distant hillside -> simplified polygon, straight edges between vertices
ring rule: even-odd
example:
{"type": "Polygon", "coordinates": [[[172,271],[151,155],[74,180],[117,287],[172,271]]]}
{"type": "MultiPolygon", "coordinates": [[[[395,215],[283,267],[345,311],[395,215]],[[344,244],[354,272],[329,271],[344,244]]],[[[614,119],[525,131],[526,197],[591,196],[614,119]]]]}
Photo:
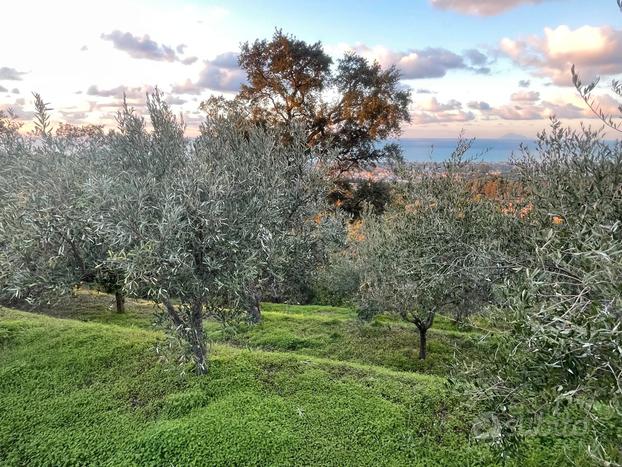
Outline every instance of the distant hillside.
{"type": "Polygon", "coordinates": [[[501,139],[521,140],[528,140],[533,139],[528,137],[527,136],[515,133],[507,133],[502,136],[501,139]]]}

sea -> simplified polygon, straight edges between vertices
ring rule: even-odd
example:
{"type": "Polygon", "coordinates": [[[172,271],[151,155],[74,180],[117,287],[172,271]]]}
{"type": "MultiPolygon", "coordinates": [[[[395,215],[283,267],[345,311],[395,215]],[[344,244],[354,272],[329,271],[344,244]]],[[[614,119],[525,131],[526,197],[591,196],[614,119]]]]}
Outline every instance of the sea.
{"type": "MultiPolygon", "coordinates": [[[[441,162],[449,157],[456,148],[459,140],[449,138],[445,139],[433,138],[401,138],[390,142],[396,142],[401,146],[404,158],[408,161],[417,162],[441,162]]],[[[473,158],[477,161],[492,163],[501,163],[508,162],[513,154],[519,156],[521,143],[527,147],[533,147],[534,141],[527,138],[511,138],[491,139],[479,138],[474,140],[470,149],[466,154],[467,157],[473,158]]]]}

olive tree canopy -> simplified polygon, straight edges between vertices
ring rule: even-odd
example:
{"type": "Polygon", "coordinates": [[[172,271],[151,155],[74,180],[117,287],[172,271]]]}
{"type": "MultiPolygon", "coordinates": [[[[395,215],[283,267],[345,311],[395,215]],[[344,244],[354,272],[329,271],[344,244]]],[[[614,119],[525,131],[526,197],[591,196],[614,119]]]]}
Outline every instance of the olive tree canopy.
{"type": "Polygon", "coordinates": [[[157,92],[147,99],[151,130],[147,130],[146,122],[126,105],[118,115],[119,129],[113,137],[111,170],[102,174],[98,181],[100,194],[106,198],[99,225],[108,232],[111,245],[111,262],[126,270],[125,287],[130,293],[149,297],[163,304],[177,332],[189,346],[199,372],[207,372],[207,350],[202,321],[206,315],[245,309],[255,287],[270,273],[278,273],[274,257],[292,229],[291,216],[300,221],[308,211],[304,209],[288,210],[310,201],[296,198],[302,193],[300,185],[308,186],[321,177],[321,165],[300,133],[293,130],[291,143],[282,145],[272,129],[261,128],[233,112],[209,116],[200,129],[200,135],[193,143],[184,138],[184,126],[157,92]]]}
{"type": "Polygon", "coordinates": [[[488,200],[477,198],[469,189],[469,182],[473,174],[462,159],[466,147],[462,142],[453,158],[439,170],[432,171],[420,166],[409,167],[401,171],[401,179],[397,184],[398,200],[382,216],[372,215],[363,218],[363,227],[353,245],[353,254],[361,281],[359,303],[362,308],[372,312],[393,312],[417,326],[420,336],[420,359],[425,358],[427,330],[432,326],[436,313],[452,314],[459,319],[480,309],[493,299],[494,286],[503,276],[506,267],[499,259],[507,247],[502,229],[510,229],[514,219],[502,214],[499,206],[488,200]]]}

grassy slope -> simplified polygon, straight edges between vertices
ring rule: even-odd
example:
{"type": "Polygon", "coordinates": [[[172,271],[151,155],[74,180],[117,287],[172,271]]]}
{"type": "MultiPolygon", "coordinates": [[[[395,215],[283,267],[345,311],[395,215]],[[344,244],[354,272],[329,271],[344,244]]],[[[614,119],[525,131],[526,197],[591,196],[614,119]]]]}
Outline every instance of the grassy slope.
{"type": "MultiPolygon", "coordinates": [[[[356,324],[347,309],[266,306],[265,322],[258,327],[243,329],[229,345],[213,330],[212,335],[221,342],[214,345],[210,376],[180,375],[179,368],[159,362],[153,346],[163,335],[149,328],[148,305],[131,303],[131,312],[123,316],[111,315],[100,297],[80,297],[70,313],[74,319],[60,319],[0,308],[0,464],[13,465],[107,464],[174,465],[489,465],[493,461],[487,447],[469,442],[468,437],[475,409],[463,405],[446,389],[442,376],[405,371],[418,365],[398,357],[400,352],[417,341],[399,323],[356,324]]],[[[521,463],[535,465],[565,464],[567,460],[556,440],[533,444],[521,463]]],[[[459,339],[459,333],[447,329],[438,331],[430,341],[459,339]]],[[[437,374],[449,356],[437,356],[436,366],[420,368],[437,374]]],[[[444,351],[443,345],[437,344],[436,351],[444,351]]]]}

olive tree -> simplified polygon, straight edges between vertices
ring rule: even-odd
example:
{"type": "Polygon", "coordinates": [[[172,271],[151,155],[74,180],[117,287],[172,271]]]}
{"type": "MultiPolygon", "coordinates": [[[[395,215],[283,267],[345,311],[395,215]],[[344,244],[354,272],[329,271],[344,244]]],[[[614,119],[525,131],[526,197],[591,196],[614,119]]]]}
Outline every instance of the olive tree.
{"type": "Polygon", "coordinates": [[[101,226],[108,232],[111,248],[111,264],[118,264],[126,273],[126,288],[130,293],[149,297],[162,304],[177,333],[188,345],[199,373],[208,371],[208,348],[203,326],[204,316],[247,309],[252,291],[273,268],[273,258],[282,237],[289,233],[282,207],[291,205],[287,198],[298,196],[297,185],[306,182],[318,165],[301,137],[294,132],[292,137],[301,139],[299,144],[281,144],[272,130],[263,129],[232,113],[209,115],[201,127],[199,136],[193,143],[184,138],[184,126],[157,92],[147,99],[151,130],[147,129],[146,121],[125,105],[118,115],[118,130],[113,137],[113,163],[110,170],[99,178],[99,191],[107,200],[102,211],[101,226]]]}
{"type": "Polygon", "coordinates": [[[489,402],[499,428],[490,432],[492,439],[508,449],[514,442],[534,430],[545,406],[562,423],[568,413],[574,421],[578,415],[584,425],[580,434],[583,440],[587,432],[593,434],[592,455],[605,465],[622,459],[619,442],[619,429],[622,419],[622,143],[603,141],[601,132],[585,128],[580,131],[568,130],[555,120],[550,131],[541,133],[535,151],[525,151],[515,164],[526,193],[525,204],[530,208],[523,224],[524,249],[528,254],[515,279],[508,286],[510,332],[498,341],[498,351],[471,377],[479,382],[480,397],[489,402]]]}
{"type": "Polygon", "coordinates": [[[559,122],[554,122],[551,131],[540,135],[537,158],[528,153],[516,163],[529,194],[533,208],[530,218],[538,230],[532,241],[534,260],[531,271],[526,271],[527,282],[526,295],[520,302],[520,308],[525,312],[524,333],[530,337],[523,344],[540,350],[532,356],[546,368],[564,369],[559,373],[554,370],[550,376],[572,394],[589,392],[590,396],[621,394],[622,380],[622,328],[622,162],[622,145],[621,141],[611,144],[603,141],[600,132],[587,129],[577,133],[563,128],[559,122]],[[545,346],[543,342],[555,342],[555,346],[545,346]]]}
{"type": "Polygon", "coordinates": [[[492,202],[474,197],[468,188],[469,166],[462,157],[469,143],[464,141],[441,171],[432,171],[420,166],[411,167],[401,171],[400,180],[397,184],[398,201],[393,203],[383,216],[373,215],[364,216],[359,238],[353,241],[353,254],[360,280],[359,303],[365,312],[393,312],[415,325],[419,332],[419,359],[425,359],[427,334],[437,313],[452,313],[460,316],[477,310],[493,299],[494,286],[506,271],[497,258],[503,250],[503,235],[498,234],[511,219],[506,219],[492,202]]]}
{"type": "Polygon", "coordinates": [[[1,127],[0,153],[2,160],[0,171],[0,198],[2,205],[0,216],[0,234],[4,260],[2,293],[5,299],[24,299],[32,302],[55,299],[70,292],[82,282],[93,282],[107,291],[116,293],[116,309],[123,312],[124,298],[121,292],[122,272],[104,266],[108,248],[93,221],[99,209],[89,193],[94,173],[104,164],[107,154],[107,136],[101,127],[95,126],[76,127],[62,123],[55,131],[51,126],[48,108],[39,95],[35,95],[35,133],[25,137],[18,134],[16,126],[4,118],[1,127]]]}
{"type": "MultiPolygon", "coordinates": [[[[280,129],[272,128],[269,132],[284,152],[285,163],[279,168],[281,180],[290,180],[282,193],[273,193],[279,202],[271,207],[271,216],[264,219],[264,225],[270,224],[270,231],[275,232],[271,250],[255,284],[250,285],[247,301],[247,314],[250,321],[256,323],[261,319],[260,301],[264,296],[279,301],[284,300],[297,302],[306,300],[310,293],[311,276],[318,266],[324,262],[331,237],[343,221],[329,205],[327,195],[329,187],[327,174],[334,158],[330,151],[319,152],[310,148],[304,138],[304,126],[292,126],[285,137],[280,129]],[[288,150],[283,146],[291,146],[288,150]]],[[[210,106],[205,108],[208,122],[227,120],[250,131],[261,125],[249,118],[248,108],[237,100],[230,101],[222,98],[213,98],[210,106]]],[[[205,124],[199,142],[213,136],[214,130],[205,124]]],[[[246,168],[233,163],[229,170],[245,172],[246,168]]]]}

